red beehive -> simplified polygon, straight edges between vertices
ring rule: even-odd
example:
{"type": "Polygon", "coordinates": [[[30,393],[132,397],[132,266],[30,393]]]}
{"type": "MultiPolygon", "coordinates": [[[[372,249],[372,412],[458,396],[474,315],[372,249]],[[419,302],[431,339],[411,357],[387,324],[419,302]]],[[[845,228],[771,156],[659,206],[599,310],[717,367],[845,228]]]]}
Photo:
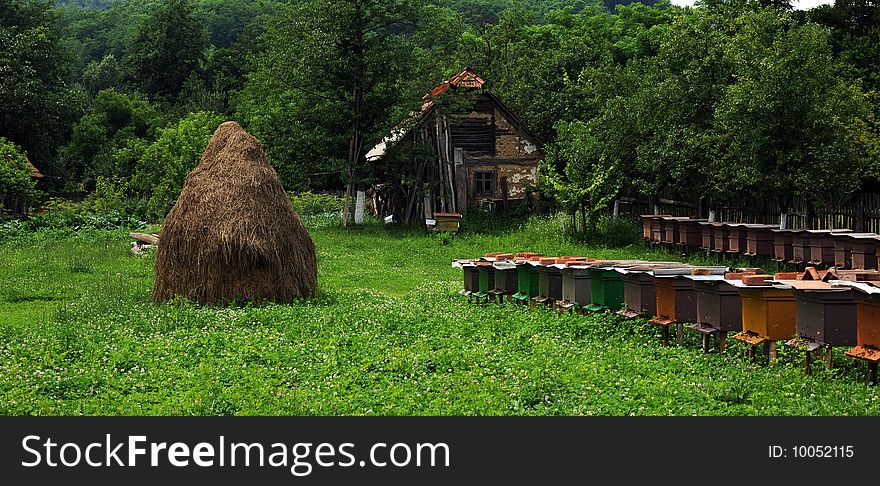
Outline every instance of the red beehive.
{"type": "Polygon", "coordinates": [[[869,284],[861,283],[846,283],[854,289],[854,295],[856,299],[856,307],[857,345],[846,352],[847,356],[866,361],[869,365],[869,375],[868,379],[871,384],[876,384],[878,364],[880,360],[880,288],[869,284]]]}
{"type": "Polygon", "coordinates": [[[714,248],[713,242],[714,236],[714,230],[713,225],[716,223],[711,223],[707,221],[700,221],[701,235],[701,243],[699,248],[703,250],[710,251],[714,248]]]}
{"type": "Polygon", "coordinates": [[[801,230],[776,229],[771,230],[774,236],[774,260],[781,263],[786,263],[792,260],[792,234],[801,230]]]}
{"type": "Polygon", "coordinates": [[[774,257],[774,235],[771,230],[776,227],[772,225],[753,224],[747,226],[746,256],[767,257],[774,257]]]}
{"type": "Polygon", "coordinates": [[[723,253],[729,251],[729,235],[730,229],[727,223],[713,223],[712,225],[713,231],[712,233],[713,239],[711,251],[718,253],[723,253]]]}
{"type": "Polygon", "coordinates": [[[707,221],[706,219],[700,219],[691,218],[679,220],[677,224],[679,233],[679,244],[688,247],[697,248],[701,246],[702,242],[702,228],[700,224],[707,221]]]}
{"type": "Polygon", "coordinates": [[[727,252],[732,253],[745,253],[747,248],[748,225],[743,223],[725,223],[729,230],[728,237],[728,247],[727,252]]]}
{"type": "Polygon", "coordinates": [[[845,236],[851,240],[851,256],[853,269],[878,269],[878,264],[876,253],[876,249],[878,242],[878,235],[871,233],[847,233],[845,236]]]}

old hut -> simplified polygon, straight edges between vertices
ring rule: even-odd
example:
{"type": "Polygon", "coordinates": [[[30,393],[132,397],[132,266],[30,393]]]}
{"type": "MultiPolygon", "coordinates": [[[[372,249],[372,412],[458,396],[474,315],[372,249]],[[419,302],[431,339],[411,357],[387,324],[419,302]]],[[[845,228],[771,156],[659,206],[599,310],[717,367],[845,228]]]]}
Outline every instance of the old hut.
{"type": "Polygon", "coordinates": [[[259,302],[266,299],[281,302],[314,295],[317,287],[317,268],[315,246],[308,232],[290,203],[274,169],[270,166],[259,142],[233,121],[219,125],[197,167],[187,175],[181,194],[163,224],[155,265],[156,278],[153,293],[153,301],[164,301],[177,296],[184,296],[201,303],[222,303],[237,299],[259,302]]]}
{"type": "Polygon", "coordinates": [[[367,160],[385,169],[380,178],[384,182],[373,188],[373,207],[378,216],[394,215],[394,220],[416,225],[437,212],[465,213],[469,207],[476,205],[495,207],[522,202],[537,185],[539,163],[543,157],[540,143],[517,116],[492,92],[487,82],[468,67],[438,85],[423,98],[420,112],[403,122],[366,154],[367,160]]]}
{"type": "MultiPolygon", "coordinates": [[[[13,217],[22,218],[26,217],[30,211],[25,197],[18,192],[12,191],[13,192],[0,193],[0,216],[5,212],[13,217]]],[[[30,177],[37,182],[45,177],[30,160],[27,160],[27,168],[30,172],[30,177]]]]}

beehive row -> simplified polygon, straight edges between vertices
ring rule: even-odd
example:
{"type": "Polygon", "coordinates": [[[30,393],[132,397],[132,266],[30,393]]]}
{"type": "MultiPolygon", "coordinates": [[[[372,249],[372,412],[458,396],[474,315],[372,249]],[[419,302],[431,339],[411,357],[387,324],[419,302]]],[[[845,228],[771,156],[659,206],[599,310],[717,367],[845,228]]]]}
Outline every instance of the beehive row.
{"type": "Polygon", "coordinates": [[[869,382],[876,383],[877,364],[880,360],[880,274],[875,270],[818,270],[811,266],[801,273],[790,272],[762,276],[759,269],[731,269],[720,266],[694,266],[673,262],[622,261],[600,260],[574,256],[551,257],[530,253],[494,253],[477,259],[453,261],[453,266],[464,269],[464,286],[460,293],[475,300],[519,303],[534,308],[540,304],[564,312],[584,313],[610,311],[628,318],[644,317],[661,327],[663,345],[669,345],[670,328],[674,326],[680,344],[684,328],[702,333],[704,351],[708,351],[711,337],[717,337],[720,351],[724,353],[728,332],[735,332],[734,338],[748,345],[750,358],[755,359],[757,347],[763,346],[771,363],[775,362],[777,342],[783,341],[789,346],[806,350],[805,369],[809,374],[813,352],[823,352],[827,367],[832,366],[833,347],[846,346],[846,355],[867,361],[869,365],[869,382]]]}
{"type": "Polygon", "coordinates": [[[746,256],[773,259],[778,262],[798,265],[807,264],[823,268],[832,267],[856,269],[878,269],[878,255],[877,250],[880,245],[880,235],[873,233],[856,233],[846,229],[811,230],[797,229],[779,229],[775,225],[757,224],[708,222],[708,220],[664,215],[642,215],[643,237],[648,243],[699,249],[716,254],[741,254],[746,256]]]}

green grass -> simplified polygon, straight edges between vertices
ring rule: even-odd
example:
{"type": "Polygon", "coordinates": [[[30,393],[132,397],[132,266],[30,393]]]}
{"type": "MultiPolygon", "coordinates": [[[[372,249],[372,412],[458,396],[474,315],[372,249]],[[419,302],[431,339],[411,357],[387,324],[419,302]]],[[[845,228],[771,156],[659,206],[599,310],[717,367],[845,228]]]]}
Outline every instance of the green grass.
{"type": "Polygon", "coordinates": [[[499,250],[667,260],[678,256],[646,251],[641,245],[612,249],[587,247],[560,236],[558,220],[533,220],[523,226],[490,234],[461,234],[447,241],[418,232],[325,228],[312,230],[319,253],[321,295],[314,300],[288,305],[201,307],[185,303],[156,306],[149,303],[153,259],[129,255],[129,240],[124,232],[91,232],[60,240],[36,235],[0,245],[0,414],[66,415],[349,414],[505,415],[509,414],[622,415],[876,415],[880,410],[878,392],[864,383],[865,367],[838,354],[836,369],[803,376],[801,355],[782,348],[778,367],[748,364],[745,347],[732,342],[728,355],[702,354],[696,336],[689,333],[683,347],[660,348],[658,328],[643,321],[627,321],[611,315],[575,316],[505,306],[469,304],[457,294],[462,277],[449,261],[499,250]]]}

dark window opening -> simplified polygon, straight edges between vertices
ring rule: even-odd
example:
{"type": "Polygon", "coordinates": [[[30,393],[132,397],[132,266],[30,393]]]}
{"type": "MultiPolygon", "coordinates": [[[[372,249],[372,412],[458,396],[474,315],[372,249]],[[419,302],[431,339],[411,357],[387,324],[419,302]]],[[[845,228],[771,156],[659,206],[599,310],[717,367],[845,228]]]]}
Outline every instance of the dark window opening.
{"type": "Polygon", "coordinates": [[[494,196],[494,172],[488,171],[479,171],[474,173],[474,194],[477,196],[494,196]]]}

